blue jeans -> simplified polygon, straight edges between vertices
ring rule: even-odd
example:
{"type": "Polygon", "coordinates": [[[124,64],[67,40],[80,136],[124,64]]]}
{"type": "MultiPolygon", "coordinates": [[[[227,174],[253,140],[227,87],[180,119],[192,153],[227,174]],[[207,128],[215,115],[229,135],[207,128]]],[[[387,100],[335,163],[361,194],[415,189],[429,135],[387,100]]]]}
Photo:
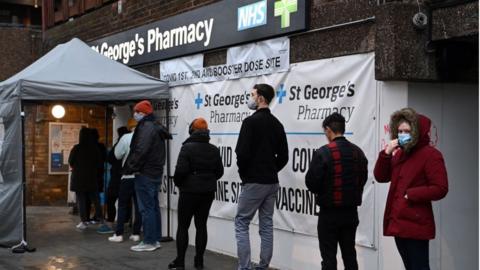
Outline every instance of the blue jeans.
{"type": "Polygon", "coordinates": [[[160,212],[158,195],[160,182],[155,179],[150,178],[144,175],[136,175],[135,182],[135,187],[139,209],[142,217],[142,221],[144,234],[144,238],[143,242],[146,244],[150,244],[154,245],[156,242],[161,240],[162,233],[161,232],[161,217],[160,212]]]}
{"type": "Polygon", "coordinates": [[[238,270],[251,270],[251,255],[249,233],[249,225],[257,210],[259,213],[259,232],[261,239],[260,264],[255,269],[267,269],[273,254],[273,216],[275,203],[279,186],[278,184],[264,184],[248,183],[243,185],[238,204],[237,213],[235,219],[235,229],[237,245],[237,251],[239,263],[238,270]]]}
{"type": "Polygon", "coordinates": [[[135,210],[133,228],[133,235],[139,235],[141,230],[142,222],[142,218],[138,208],[138,204],[136,196],[134,184],[135,184],[135,178],[128,178],[126,179],[121,179],[119,184],[118,207],[118,214],[116,230],[116,235],[123,235],[124,231],[124,224],[127,220],[127,216],[130,211],[131,213],[131,203],[133,198],[133,202],[135,210]]]}

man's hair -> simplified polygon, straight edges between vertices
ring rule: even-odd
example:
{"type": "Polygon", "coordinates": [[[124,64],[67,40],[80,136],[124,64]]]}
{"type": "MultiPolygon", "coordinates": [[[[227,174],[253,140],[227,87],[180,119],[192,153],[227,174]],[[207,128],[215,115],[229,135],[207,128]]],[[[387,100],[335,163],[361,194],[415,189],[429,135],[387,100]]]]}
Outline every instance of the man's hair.
{"type": "Polygon", "coordinates": [[[275,95],[273,87],[267,84],[255,84],[253,88],[257,90],[257,94],[264,97],[268,105],[270,103],[274,96],[275,95]]]}
{"type": "Polygon", "coordinates": [[[341,114],[337,113],[334,113],[325,118],[322,125],[325,130],[327,126],[328,127],[335,133],[339,133],[344,134],[345,130],[345,119],[341,114]]]}

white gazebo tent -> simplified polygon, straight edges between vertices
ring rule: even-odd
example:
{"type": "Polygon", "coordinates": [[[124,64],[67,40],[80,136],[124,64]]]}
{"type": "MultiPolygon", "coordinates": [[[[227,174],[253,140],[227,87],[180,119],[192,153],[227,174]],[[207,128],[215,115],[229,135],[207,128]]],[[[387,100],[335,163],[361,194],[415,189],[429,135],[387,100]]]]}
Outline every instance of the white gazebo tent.
{"type": "Polygon", "coordinates": [[[23,139],[23,118],[22,101],[47,101],[52,100],[87,102],[110,102],[146,99],[154,100],[167,99],[169,95],[168,84],[160,80],[137,71],[97,53],[79,39],[75,38],[68,42],[57,46],[41,58],[14,76],[0,83],[0,221],[0,246],[10,246],[20,243],[26,246],[25,239],[25,222],[24,197],[25,185],[23,139]]]}

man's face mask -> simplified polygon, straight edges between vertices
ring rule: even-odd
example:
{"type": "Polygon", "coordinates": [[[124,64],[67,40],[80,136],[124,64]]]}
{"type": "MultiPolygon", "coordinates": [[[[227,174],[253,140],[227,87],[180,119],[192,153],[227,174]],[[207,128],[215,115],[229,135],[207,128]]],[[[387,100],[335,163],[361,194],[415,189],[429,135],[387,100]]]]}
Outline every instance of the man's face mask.
{"type": "Polygon", "coordinates": [[[398,142],[400,146],[403,146],[409,143],[411,140],[412,139],[410,133],[401,133],[399,134],[398,135],[398,142]]]}
{"type": "Polygon", "coordinates": [[[142,113],[136,112],[135,112],[133,116],[133,117],[137,122],[137,123],[141,121],[143,119],[144,115],[142,113]]]}
{"type": "Polygon", "coordinates": [[[253,98],[250,98],[247,103],[248,108],[252,110],[255,110],[259,107],[258,106],[256,102],[253,98]]]}

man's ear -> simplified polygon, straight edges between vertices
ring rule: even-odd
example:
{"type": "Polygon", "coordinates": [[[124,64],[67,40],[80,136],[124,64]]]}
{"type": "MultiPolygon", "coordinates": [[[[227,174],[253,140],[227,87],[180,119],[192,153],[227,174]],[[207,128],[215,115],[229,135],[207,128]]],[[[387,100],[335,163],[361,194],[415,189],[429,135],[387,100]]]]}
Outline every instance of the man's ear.
{"type": "Polygon", "coordinates": [[[258,99],[259,98],[261,103],[264,103],[268,105],[268,103],[266,101],[265,97],[261,95],[258,95],[258,99]]]}

